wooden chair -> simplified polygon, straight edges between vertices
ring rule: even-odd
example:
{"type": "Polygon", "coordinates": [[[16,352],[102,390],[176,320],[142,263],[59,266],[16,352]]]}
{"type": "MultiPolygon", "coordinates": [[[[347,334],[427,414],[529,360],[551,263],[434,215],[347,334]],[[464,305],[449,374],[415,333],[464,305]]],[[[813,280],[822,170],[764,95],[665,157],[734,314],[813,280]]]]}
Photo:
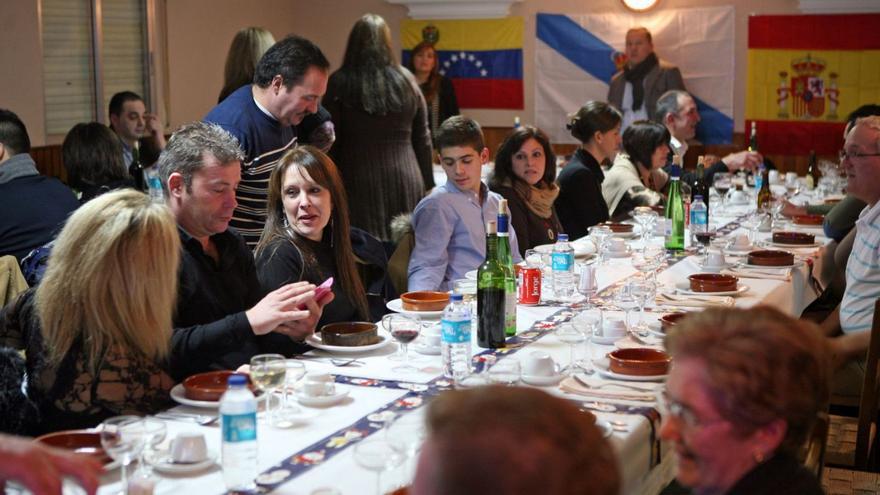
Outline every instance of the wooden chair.
{"type": "Polygon", "coordinates": [[[821,412],[815,423],[802,453],[804,466],[812,472],[817,478],[821,479],[824,466],[824,461],[827,443],[830,418],[827,412],[821,412]]]}
{"type": "Polygon", "coordinates": [[[880,298],[875,304],[869,347],[867,353],[865,374],[859,403],[858,418],[853,418],[831,415],[830,420],[827,447],[825,460],[827,465],[854,467],[859,470],[874,469],[876,465],[874,446],[876,438],[878,403],[878,361],[880,361],[880,298]]]}

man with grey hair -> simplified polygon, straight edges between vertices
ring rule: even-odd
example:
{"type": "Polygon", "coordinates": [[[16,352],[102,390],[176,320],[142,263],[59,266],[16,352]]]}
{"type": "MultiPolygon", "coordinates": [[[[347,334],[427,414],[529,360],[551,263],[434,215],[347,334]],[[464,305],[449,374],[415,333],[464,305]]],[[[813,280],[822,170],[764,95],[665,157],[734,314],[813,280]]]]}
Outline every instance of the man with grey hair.
{"type": "Polygon", "coordinates": [[[240,235],[228,227],[236,204],[236,190],[241,180],[242,152],[235,137],[217,125],[199,122],[182,126],[171,138],[157,163],[171,210],[178,224],[182,247],[177,306],[172,341],[171,372],[175,378],[181,379],[194,373],[215,369],[235,369],[248,362],[252,356],[266,352],[280,352],[288,355],[305,350],[300,341],[313,332],[325,304],[332,300],[332,296],[315,301],[315,286],[305,282],[289,284],[267,294],[259,284],[252,254],[240,235]]]}
{"type": "MultiPolygon", "coordinates": [[[[682,90],[670,90],[661,95],[656,104],[655,121],[665,126],[671,134],[670,146],[672,153],[681,156],[683,160],[688,148],[688,141],[694,138],[696,134],[696,126],[701,120],[695,101],[690,94],[682,90]]],[[[730,172],[743,168],[753,170],[763,161],[763,157],[757,152],[747,151],[742,151],[735,153],[731,153],[720,159],[713,155],[705,155],[704,165],[706,173],[704,180],[711,185],[714,174],[718,172],[730,172]]],[[[690,183],[694,179],[683,176],[684,181],[690,183]]]]}

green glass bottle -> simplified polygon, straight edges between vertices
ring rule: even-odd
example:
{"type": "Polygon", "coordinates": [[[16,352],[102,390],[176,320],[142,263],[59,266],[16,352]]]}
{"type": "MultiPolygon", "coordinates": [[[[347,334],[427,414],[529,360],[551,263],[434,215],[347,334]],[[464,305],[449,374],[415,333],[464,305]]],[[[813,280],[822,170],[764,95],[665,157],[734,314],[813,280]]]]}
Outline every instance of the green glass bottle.
{"type": "Polygon", "coordinates": [[[757,194],[757,211],[765,213],[769,212],[773,197],[769,184],[769,171],[767,168],[763,168],[761,173],[762,177],[761,187],[757,194]]]}
{"type": "Polygon", "coordinates": [[[505,273],[505,332],[506,336],[514,336],[516,333],[516,304],[517,298],[516,281],[513,261],[509,236],[510,217],[508,213],[507,202],[506,198],[499,201],[499,209],[497,217],[498,255],[505,273]]]}
{"type": "Polygon", "coordinates": [[[132,160],[129,166],[129,173],[134,182],[134,185],[136,189],[142,192],[147,192],[147,186],[145,177],[143,164],[141,163],[139,151],[139,141],[135,140],[132,147],[132,160]]]}
{"type": "Polygon", "coordinates": [[[668,224],[665,245],[666,249],[677,250],[683,250],[685,238],[685,214],[683,200],[680,189],[680,182],[681,168],[677,164],[671,167],[669,192],[667,202],[665,209],[665,215],[668,224]]]}
{"type": "Polygon", "coordinates": [[[496,227],[496,222],[488,222],[486,226],[487,235],[486,240],[486,256],[485,260],[478,269],[477,284],[477,309],[478,317],[477,342],[480,347],[487,348],[505,347],[505,276],[503,266],[498,257],[498,239],[496,227]]]}

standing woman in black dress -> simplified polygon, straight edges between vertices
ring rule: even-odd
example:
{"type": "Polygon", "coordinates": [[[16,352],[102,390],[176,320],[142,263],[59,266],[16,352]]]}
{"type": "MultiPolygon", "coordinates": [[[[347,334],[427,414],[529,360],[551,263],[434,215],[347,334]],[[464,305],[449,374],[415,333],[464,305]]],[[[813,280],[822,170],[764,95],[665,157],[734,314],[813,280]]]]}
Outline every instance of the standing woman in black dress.
{"type": "Polygon", "coordinates": [[[422,41],[413,48],[408,67],[415,76],[418,82],[426,101],[428,113],[428,121],[432,138],[440,124],[450,117],[460,113],[454,87],[450,79],[439,73],[439,61],[436,50],[433,44],[427,41],[422,41]]]}
{"type": "Polygon", "coordinates": [[[570,117],[567,127],[574,138],[581,142],[580,146],[560,173],[557,180],[561,191],[556,202],[556,210],[564,230],[573,240],[587,235],[589,227],[607,221],[610,215],[602,193],[602,184],[605,176],[600,164],[613,161],[621,144],[621,136],[620,132],[622,117],[619,111],[609,104],[599,101],[588,101],[578,112],[570,117]]]}

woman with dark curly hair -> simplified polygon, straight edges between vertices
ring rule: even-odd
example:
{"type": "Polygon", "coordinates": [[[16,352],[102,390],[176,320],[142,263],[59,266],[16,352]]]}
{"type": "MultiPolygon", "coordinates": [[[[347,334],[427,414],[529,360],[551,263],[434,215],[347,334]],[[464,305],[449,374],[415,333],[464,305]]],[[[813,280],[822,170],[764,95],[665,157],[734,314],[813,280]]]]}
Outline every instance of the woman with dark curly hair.
{"type": "Polygon", "coordinates": [[[489,180],[490,189],[507,199],[511,217],[511,224],[517,236],[520,253],[539,245],[554,243],[562,228],[554,210],[554,203],[559,193],[559,189],[555,182],[556,171],[555,156],[546,133],[532,126],[523,126],[512,131],[505,139],[496,153],[494,173],[489,180]]]}

